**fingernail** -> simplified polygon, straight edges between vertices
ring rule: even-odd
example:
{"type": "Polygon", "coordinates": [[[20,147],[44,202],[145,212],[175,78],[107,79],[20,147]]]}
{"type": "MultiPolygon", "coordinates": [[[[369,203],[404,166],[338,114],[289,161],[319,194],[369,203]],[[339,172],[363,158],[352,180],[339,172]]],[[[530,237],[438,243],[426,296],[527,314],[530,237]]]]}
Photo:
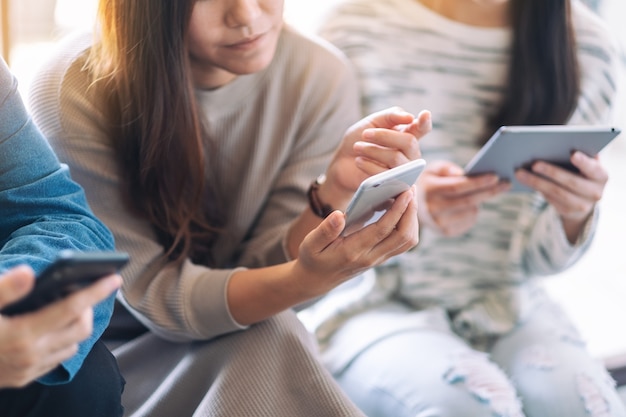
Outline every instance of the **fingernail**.
{"type": "Polygon", "coordinates": [[[338,217],[335,213],[336,212],[334,212],[329,215],[329,221],[332,227],[335,228],[339,227],[340,225],[338,217]]]}
{"type": "Polygon", "coordinates": [[[484,178],[484,183],[482,184],[486,186],[495,184],[498,182],[499,182],[499,177],[496,175],[489,175],[484,178]]]}
{"type": "MultiPolygon", "coordinates": [[[[30,287],[31,283],[31,279],[23,279],[23,278],[21,273],[16,273],[10,279],[10,283],[13,288],[18,291],[21,291],[30,287]]],[[[24,271],[22,273],[28,273],[33,274],[32,270],[28,267],[24,265],[21,265],[16,268],[24,271]]]]}
{"type": "Polygon", "coordinates": [[[405,202],[404,200],[404,204],[408,205],[413,198],[414,196],[412,188],[410,190],[409,188],[409,193],[406,193],[409,195],[404,196],[405,202]]]}
{"type": "Polygon", "coordinates": [[[23,279],[20,277],[14,276],[11,280],[11,284],[14,289],[14,290],[19,291],[25,290],[29,286],[29,282],[27,280],[23,279]]]}
{"type": "Polygon", "coordinates": [[[540,162],[533,164],[532,169],[534,172],[541,173],[545,173],[547,167],[544,163],[540,162]]]}
{"type": "Polygon", "coordinates": [[[425,111],[426,117],[426,119],[430,127],[432,127],[432,113],[431,115],[430,111],[425,111]]]}
{"type": "Polygon", "coordinates": [[[572,156],[572,160],[576,162],[582,162],[583,158],[583,157],[580,151],[575,151],[572,156]]]}
{"type": "Polygon", "coordinates": [[[113,290],[120,288],[122,284],[122,281],[121,276],[118,275],[113,278],[110,278],[107,283],[109,287],[113,290]]]}
{"type": "Polygon", "coordinates": [[[365,131],[364,129],[362,136],[364,137],[362,138],[370,139],[374,137],[374,131],[371,129],[367,129],[365,131]]]}

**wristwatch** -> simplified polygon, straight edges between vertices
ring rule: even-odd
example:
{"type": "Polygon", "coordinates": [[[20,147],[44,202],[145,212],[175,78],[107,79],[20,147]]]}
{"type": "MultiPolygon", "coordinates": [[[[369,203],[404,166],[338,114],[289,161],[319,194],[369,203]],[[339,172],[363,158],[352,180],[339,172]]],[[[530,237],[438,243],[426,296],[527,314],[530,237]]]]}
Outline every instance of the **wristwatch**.
{"type": "Polygon", "coordinates": [[[313,213],[322,219],[327,217],[331,213],[335,210],[328,204],[326,204],[319,199],[318,193],[319,187],[326,181],[326,177],[323,173],[315,179],[311,184],[307,192],[308,199],[310,208],[313,213]]]}

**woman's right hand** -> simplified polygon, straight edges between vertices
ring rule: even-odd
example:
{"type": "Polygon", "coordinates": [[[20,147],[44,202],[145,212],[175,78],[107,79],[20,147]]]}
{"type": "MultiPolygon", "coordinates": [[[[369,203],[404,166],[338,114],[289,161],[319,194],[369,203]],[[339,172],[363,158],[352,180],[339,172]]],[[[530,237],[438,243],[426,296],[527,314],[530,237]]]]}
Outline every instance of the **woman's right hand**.
{"type": "Polygon", "coordinates": [[[509,189],[511,184],[501,181],[496,175],[488,174],[472,177],[468,177],[460,166],[448,161],[434,161],[428,164],[418,180],[419,217],[423,227],[429,227],[447,236],[458,236],[464,234],[475,225],[481,204],[492,197],[509,189]]]}
{"type": "Polygon", "coordinates": [[[300,246],[299,255],[293,266],[293,277],[301,288],[306,298],[313,298],[324,294],[345,281],[372,267],[379,265],[390,258],[404,252],[417,245],[419,234],[417,211],[416,190],[414,185],[411,189],[396,198],[391,208],[376,222],[346,237],[341,236],[345,223],[345,215],[339,211],[333,212],[315,229],[307,235],[300,246]]]}
{"type": "MultiPolygon", "coordinates": [[[[89,337],[92,331],[93,323],[92,307],[112,294],[121,284],[121,276],[111,275],[65,298],[35,312],[8,317],[0,315],[0,387],[22,387],[52,370],[62,362],[75,354],[81,341],[89,337]]],[[[24,296],[32,289],[35,279],[33,270],[26,266],[18,266],[0,275],[0,307],[8,305],[24,296]]]]}
{"type": "Polygon", "coordinates": [[[242,326],[253,324],[286,310],[318,298],[342,283],[370,268],[378,265],[391,257],[404,252],[417,245],[419,234],[416,193],[415,185],[411,189],[398,196],[392,205],[378,221],[345,237],[341,235],[345,225],[345,214],[338,210],[334,211],[304,236],[295,253],[295,259],[281,264],[255,269],[241,269],[234,271],[228,282],[226,290],[227,301],[230,314],[236,323],[242,326]]]}

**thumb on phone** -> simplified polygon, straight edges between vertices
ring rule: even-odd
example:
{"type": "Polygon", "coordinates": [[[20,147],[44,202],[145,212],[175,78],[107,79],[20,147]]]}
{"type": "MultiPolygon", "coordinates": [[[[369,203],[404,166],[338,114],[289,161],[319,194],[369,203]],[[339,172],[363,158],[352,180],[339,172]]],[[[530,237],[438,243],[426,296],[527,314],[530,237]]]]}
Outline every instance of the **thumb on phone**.
{"type": "Polygon", "coordinates": [[[336,210],[331,213],[321,222],[319,226],[306,236],[307,244],[314,252],[321,252],[339,237],[345,225],[345,216],[340,210],[336,210]]]}
{"type": "Polygon", "coordinates": [[[10,304],[22,298],[31,291],[34,285],[35,279],[34,271],[28,265],[21,265],[11,269],[0,275],[0,308],[10,304]]]}

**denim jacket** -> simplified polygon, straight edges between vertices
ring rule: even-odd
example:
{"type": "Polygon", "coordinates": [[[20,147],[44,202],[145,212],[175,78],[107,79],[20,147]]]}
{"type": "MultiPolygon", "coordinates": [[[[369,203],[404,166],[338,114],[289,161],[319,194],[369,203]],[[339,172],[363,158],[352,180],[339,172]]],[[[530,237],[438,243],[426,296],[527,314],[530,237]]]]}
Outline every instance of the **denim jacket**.
{"type": "MultiPolygon", "coordinates": [[[[84,251],[97,250],[112,250],[114,246],[113,236],[104,224],[94,216],[87,202],[82,188],[71,179],[68,167],[60,162],[46,140],[30,118],[17,89],[17,82],[10,72],[4,61],[0,60],[0,273],[19,264],[28,264],[38,273],[56,257],[58,250],[71,249],[84,251]]],[[[84,359],[107,326],[113,310],[114,294],[94,308],[94,325],[92,335],[80,345],[77,353],[54,370],[40,378],[39,382],[50,385],[69,382],[80,368],[84,359]]]]}

